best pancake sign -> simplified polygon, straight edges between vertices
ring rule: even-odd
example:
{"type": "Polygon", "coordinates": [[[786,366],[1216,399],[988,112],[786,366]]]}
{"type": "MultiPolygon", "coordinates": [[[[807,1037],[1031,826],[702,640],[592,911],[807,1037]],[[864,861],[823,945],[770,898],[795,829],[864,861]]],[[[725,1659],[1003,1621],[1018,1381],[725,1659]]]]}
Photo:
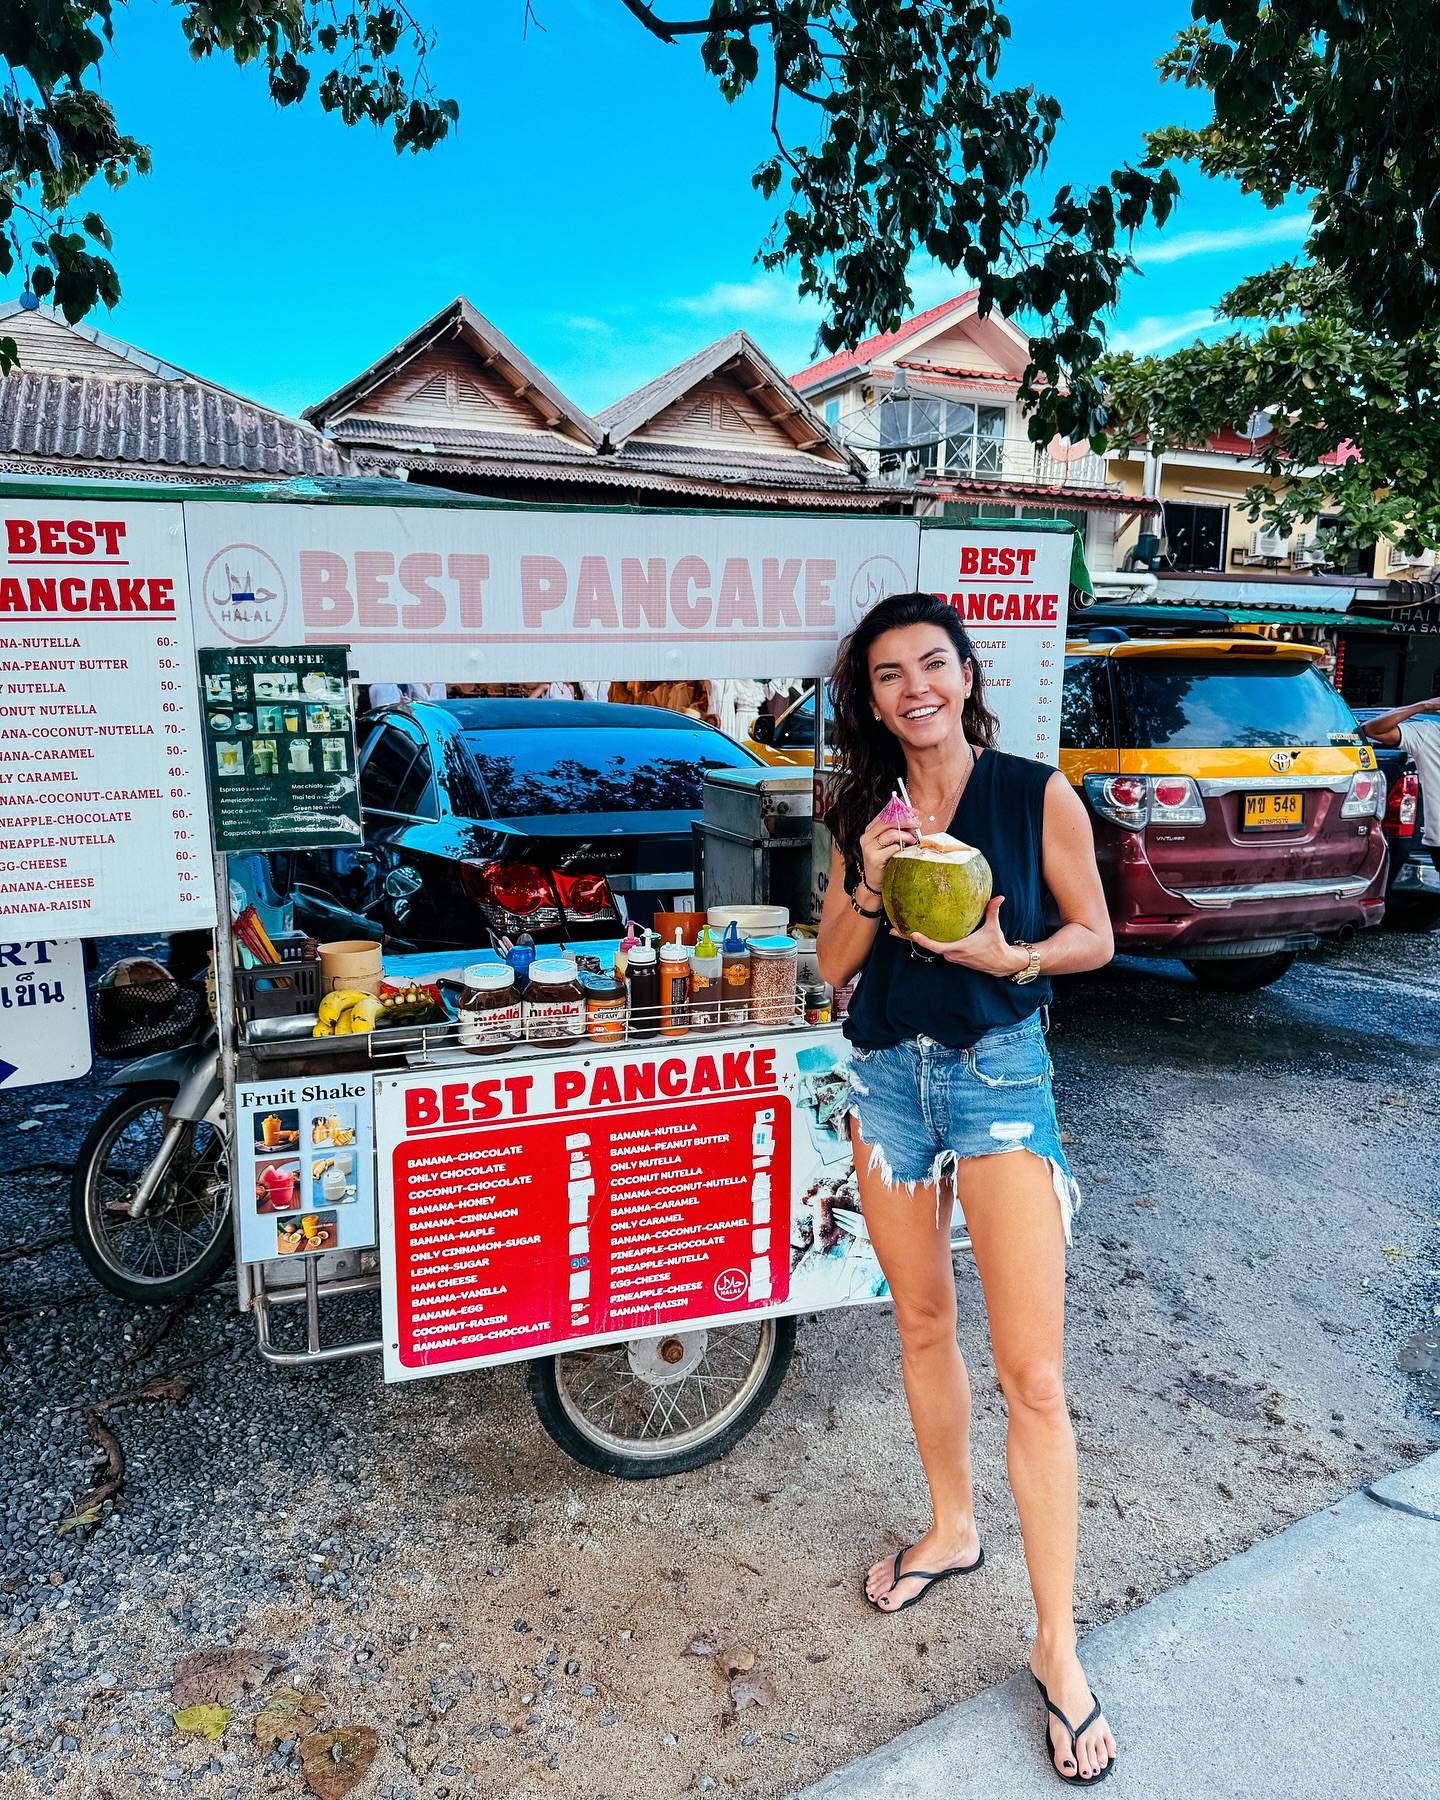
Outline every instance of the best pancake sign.
{"type": "Polygon", "coordinates": [[[7,501],[0,569],[0,920],[8,936],[97,936],[123,932],[209,927],[215,920],[213,881],[205,821],[201,743],[180,505],[64,502],[38,497],[7,501]]]}

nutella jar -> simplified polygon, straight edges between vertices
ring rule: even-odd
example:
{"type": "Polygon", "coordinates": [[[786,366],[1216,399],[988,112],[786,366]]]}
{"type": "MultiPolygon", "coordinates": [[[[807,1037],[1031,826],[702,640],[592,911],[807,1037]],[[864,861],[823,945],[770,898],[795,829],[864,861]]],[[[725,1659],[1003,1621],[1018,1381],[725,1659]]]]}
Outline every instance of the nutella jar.
{"type": "Polygon", "coordinates": [[[458,1001],[458,1040],[461,1048],[479,1054],[504,1052],[523,1036],[522,1004],[513,969],[504,963],[470,965],[464,971],[464,987],[458,1001]]]}
{"type": "Polygon", "coordinates": [[[529,1041],[568,1042],[582,1040],[586,1034],[586,1013],[584,993],[576,964],[570,959],[549,958],[536,960],[531,966],[524,998],[524,1035],[529,1041]]]}

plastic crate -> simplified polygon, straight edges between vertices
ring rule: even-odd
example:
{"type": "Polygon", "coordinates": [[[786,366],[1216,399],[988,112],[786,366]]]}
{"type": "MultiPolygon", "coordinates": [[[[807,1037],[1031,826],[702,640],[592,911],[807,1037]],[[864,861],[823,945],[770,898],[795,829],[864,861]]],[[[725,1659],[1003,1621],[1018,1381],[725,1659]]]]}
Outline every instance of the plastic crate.
{"type": "Polygon", "coordinates": [[[236,968],[232,973],[238,1025],[242,1030],[253,1020],[281,1018],[317,1012],[322,994],[321,967],[317,957],[306,957],[305,950],[314,942],[297,933],[272,940],[280,957],[278,964],[260,964],[250,969],[236,968]]]}

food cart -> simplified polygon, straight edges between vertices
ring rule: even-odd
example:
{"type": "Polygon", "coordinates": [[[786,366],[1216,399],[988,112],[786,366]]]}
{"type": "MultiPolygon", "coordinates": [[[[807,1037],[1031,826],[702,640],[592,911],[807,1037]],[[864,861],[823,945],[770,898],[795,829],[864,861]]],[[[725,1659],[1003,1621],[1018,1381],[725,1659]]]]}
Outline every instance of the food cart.
{"type": "MultiPolygon", "coordinates": [[[[916,519],[514,508],[380,482],[336,481],[186,492],[79,483],[5,485],[8,566],[0,574],[0,648],[31,711],[0,707],[0,805],[7,737],[18,737],[30,785],[0,826],[2,872],[34,876],[9,921],[33,941],[214,926],[217,1050],[198,1114],[223,1144],[242,1308],[254,1318],[261,1355],[282,1367],[377,1353],[391,1382],[525,1359],[540,1419],[570,1455],[621,1477],[667,1473],[713,1459],[751,1427],[783,1378],[798,1314],[885,1299],[885,1285],[866,1235],[842,1124],[846,1046],[837,1023],[807,1023],[792,986],[742,1020],[610,1020],[603,1032],[475,1050],[451,1005],[377,1028],[310,1036],[323,988],[293,946],[245,971],[232,904],[240,861],[298,847],[359,847],[361,832],[350,679],[504,680],[751,674],[768,666],[823,677],[840,636],[882,595],[921,587],[950,595],[974,637],[1010,750],[1055,760],[1071,535],[1010,520],[960,528],[916,519]],[[356,1324],[356,1297],[379,1291],[381,1329],[356,1324]]],[[[384,980],[424,988],[501,958],[489,943],[383,960],[384,980]]]]}

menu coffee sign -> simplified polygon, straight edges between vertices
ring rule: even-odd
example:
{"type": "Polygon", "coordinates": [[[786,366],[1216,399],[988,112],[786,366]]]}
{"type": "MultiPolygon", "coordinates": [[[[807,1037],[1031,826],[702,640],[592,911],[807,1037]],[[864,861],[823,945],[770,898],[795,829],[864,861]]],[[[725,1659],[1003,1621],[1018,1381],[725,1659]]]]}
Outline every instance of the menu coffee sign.
{"type": "Polygon", "coordinates": [[[218,851],[359,846],[361,832],[354,735],[345,648],[266,648],[261,650],[201,649],[198,654],[204,714],[205,764],[210,793],[213,840],[218,851]]]}
{"type": "Polygon", "coordinates": [[[595,1342],[730,1322],[752,1313],[804,1310],[886,1297],[885,1285],[863,1229],[846,1134],[836,1112],[845,1090],[844,1043],[837,1032],[782,1033],[582,1057],[525,1057],[375,1079],[386,1379],[403,1380],[595,1342]]]}
{"type": "Polygon", "coordinates": [[[10,498],[5,498],[0,588],[0,921],[7,936],[72,938],[213,926],[216,918],[212,868],[206,837],[199,713],[192,683],[192,631],[180,504],[10,498]]]}

